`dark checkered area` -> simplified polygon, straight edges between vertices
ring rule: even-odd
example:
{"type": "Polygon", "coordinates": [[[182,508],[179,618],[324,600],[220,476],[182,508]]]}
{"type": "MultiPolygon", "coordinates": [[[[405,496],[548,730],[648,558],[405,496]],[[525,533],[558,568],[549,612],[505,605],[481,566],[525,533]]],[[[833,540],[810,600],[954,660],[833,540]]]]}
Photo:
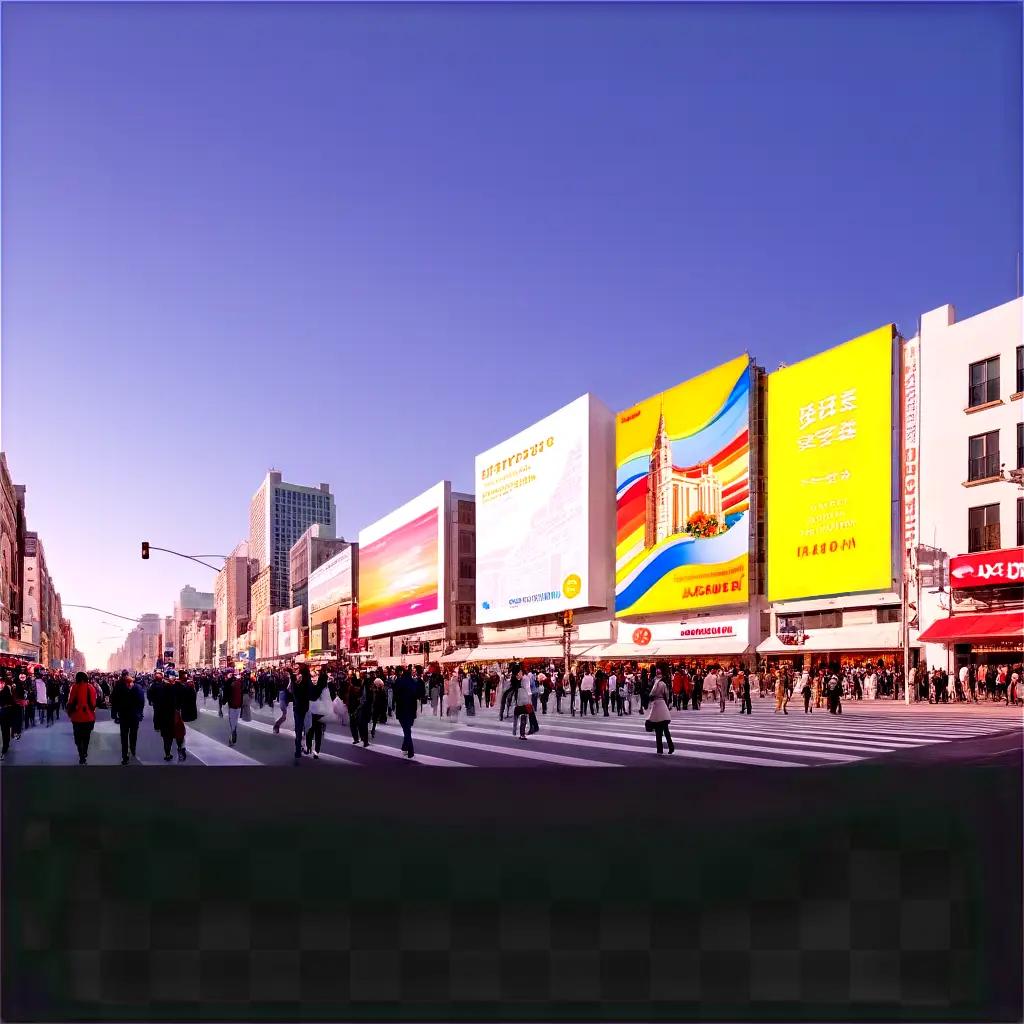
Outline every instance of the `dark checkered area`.
{"type": "Polygon", "coordinates": [[[285,771],[159,775],[28,768],[3,779],[3,1020],[131,1020],[525,1020],[1017,1020],[1021,1012],[1020,774],[963,768],[897,772],[859,767],[815,773],[693,772],[682,780],[662,772],[504,771],[306,775],[285,771]]]}

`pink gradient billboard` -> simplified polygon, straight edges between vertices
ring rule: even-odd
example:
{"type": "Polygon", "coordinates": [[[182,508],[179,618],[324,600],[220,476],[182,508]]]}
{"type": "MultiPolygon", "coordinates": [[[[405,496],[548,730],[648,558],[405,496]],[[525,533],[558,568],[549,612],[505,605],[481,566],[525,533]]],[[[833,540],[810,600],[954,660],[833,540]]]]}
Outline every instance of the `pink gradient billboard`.
{"type": "Polygon", "coordinates": [[[360,533],[359,622],[360,636],[372,636],[443,623],[444,611],[441,598],[443,587],[445,509],[449,485],[443,482],[360,533]]]}

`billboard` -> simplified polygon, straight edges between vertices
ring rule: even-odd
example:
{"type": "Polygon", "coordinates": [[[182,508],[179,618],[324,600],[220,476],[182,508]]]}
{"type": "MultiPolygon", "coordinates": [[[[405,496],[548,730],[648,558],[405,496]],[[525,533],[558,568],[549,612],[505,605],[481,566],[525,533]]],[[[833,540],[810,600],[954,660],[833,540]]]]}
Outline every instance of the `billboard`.
{"type": "Polygon", "coordinates": [[[892,485],[893,463],[892,408],[893,328],[891,324],[769,375],[767,421],[767,547],[768,599],[773,601],[887,589],[892,583],[892,485]]]}
{"type": "Polygon", "coordinates": [[[310,574],[308,580],[308,612],[311,625],[316,613],[352,599],[352,552],[350,547],[346,547],[310,574]]]}
{"type": "Polygon", "coordinates": [[[445,552],[444,548],[446,517],[450,499],[450,485],[446,480],[359,532],[359,635],[370,637],[444,623],[445,552]]]}
{"type": "MultiPolygon", "coordinates": [[[[270,650],[269,657],[281,657],[299,652],[300,636],[302,625],[302,607],[298,606],[293,608],[274,613],[269,617],[270,627],[270,650]]],[[[264,651],[264,657],[269,655],[264,651]]]]}
{"type": "Polygon", "coordinates": [[[949,564],[950,586],[954,589],[966,589],[996,586],[1021,586],[1024,582],[1024,548],[1017,547],[1010,549],[992,550],[951,557],[949,564]]]}
{"type": "Polygon", "coordinates": [[[616,529],[615,610],[617,616],[667,612],[748,601],[749,506],[749,421],[751,372],[749,356],[743,355],[618,414],[616,425],[616,529]]]}
{"type": "Polygon", "coordinates": [[[589,393],[498,445],[476,456],[476,623],[491,623],[607,604],[611,514],[603,515],[598,504],[608,495],[611,467],[612,413],[589,393]]]}

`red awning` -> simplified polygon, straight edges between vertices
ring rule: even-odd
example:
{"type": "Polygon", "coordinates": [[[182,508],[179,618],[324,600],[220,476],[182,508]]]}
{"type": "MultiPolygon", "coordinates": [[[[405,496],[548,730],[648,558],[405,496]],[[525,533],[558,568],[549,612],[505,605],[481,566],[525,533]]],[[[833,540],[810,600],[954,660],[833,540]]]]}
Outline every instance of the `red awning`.
{"type": "Polygon", "coordinates": [[[939,619],[921,634],[919,638],[920,642],[945,642],[979,640],[1018,639],[1024,644],[1024,610],[1015,612],[979,614],[965,614],[939,619]]]}

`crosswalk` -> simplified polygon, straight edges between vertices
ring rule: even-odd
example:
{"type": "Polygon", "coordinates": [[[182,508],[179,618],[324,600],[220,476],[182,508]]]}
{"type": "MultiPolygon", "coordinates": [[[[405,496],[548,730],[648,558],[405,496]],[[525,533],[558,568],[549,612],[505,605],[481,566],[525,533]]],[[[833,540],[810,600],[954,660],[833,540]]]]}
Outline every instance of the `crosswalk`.
{"type": "MultiPolygon", "coordinates": [[[[740,716],[734,703],[722,714],[716,703],[706,703],[699,712],[675,711],[670,727],[676,750],[658,758],[653,736],[646,732],[641,715],[574,717],[553,712],[538,715],[540,730],[523,741],[514,735],[510,719],[498,720],[497,709],[487,708],[454,723],[426,708],[414,725],[415,759],[408,761],[401,750],[403,732],[394,720],[378,727],[368,747],[353,743],[349,728],[331,716],[318,763],[338,768],[370,768],[400,764],[422,768],[613,768],[656,764],[672,771],[677,768],[743,770],[843,767],[890,757],[930,758],[954,753],[953,744],[1007,733],[1007,743],[993,744],[1003,750],[1020,741],[1022,710],[998,705],[904,705],[891,702],[846,702],[841,717],[819,709],[805,715],[800,704],[784,715],[774,713],[774,700],[755,698],[752,716],[740,716]]],[[[273,731],[278,709],[252,707],[252,721],[238,723],[238,743],[231,744],[228,720],[212,700],[199,706],[199,719],[188,726],[186,761],[164,762],[161,742],[148,717],[140,727],[136,766],[249,767],[294,765],[294,743],[290,712],[279,733],[273,731]]],[[[37,764],[62,765],[78,764],[70,727],[65,715],[52,728],[32,727],[12,747],[3,767],[37,764]]],[[[120,765],[119,727],[101,711],[90,747],[89,765],[120,765]]]]}
{"type": "MultiPolygon", "coordinates": [[[[796,768],[846,765],[931,746],[1021,729],[1021,711],[1000,706],[906,706],[877,702],[850,702],[839,717],[820,709],[805,715],[801,707],[784,715],[774,713],[774,701],[756,701],[752,716],[740,716],[734,704],[721,714],[717,705],[705,704],[699,712],[675,711],[671,727],[676,751],[662,762],[728,768],[796,768]]],[[[540,731],[523,741],[514,735],[510,720],[499,721],[496,709],[480,709],[471,718],[462,713],[457,724],[432,714],[428,705],[414,725],[415,763],[437,767],[623,767],[657,761],[653,736],[645,731],[641,715],[572,717],[551,712],[539,716],[540,731]]],[[[401,756],[402,730],[394,721],[378,727],[369,748],[353,744],[347,726],[330,719],[321,756],[353,766],[368,766],[401,756]]],[[[276,710],[254,708],[253,722],[241,724],[239,728],[271,736],[276,710]]],[[[294,746],[290,717],[274,741],[294,746]]]]}

